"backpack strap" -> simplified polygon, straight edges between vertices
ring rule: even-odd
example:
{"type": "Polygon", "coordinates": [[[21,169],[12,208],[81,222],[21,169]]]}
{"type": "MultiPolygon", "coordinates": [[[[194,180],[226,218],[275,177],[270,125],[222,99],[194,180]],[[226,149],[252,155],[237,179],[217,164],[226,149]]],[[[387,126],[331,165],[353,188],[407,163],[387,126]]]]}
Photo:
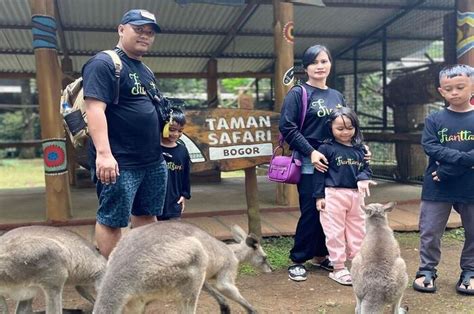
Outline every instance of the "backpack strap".
{"type": "Polygon", "coordinates": [[[119,55],[118,54],[115,50],[104,50],[103,52],[109,55],[111,58],[114,65],[115,71],[116,82],[116,86],[114,94],[114,99],[113,104],[118,104],[120,91],[120,73],[122,69],[122,62],[119,55]]]}

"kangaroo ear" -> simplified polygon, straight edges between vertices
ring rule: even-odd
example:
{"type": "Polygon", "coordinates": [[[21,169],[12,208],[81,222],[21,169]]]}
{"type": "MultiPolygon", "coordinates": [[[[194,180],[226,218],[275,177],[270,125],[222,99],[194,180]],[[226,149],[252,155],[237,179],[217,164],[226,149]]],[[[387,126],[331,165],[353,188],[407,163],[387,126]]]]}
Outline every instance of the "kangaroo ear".
{"type": "Polygon", "coordinates": [[[259,241],[257,236],[254,234],[252,233],[248,235],[246,239],[246,244],[250,247],[254,249],[257,249],[259,241]]]}
{"type": "Polygon", "coordinates": [[[396,204],[396,202],[390,202],[388,203],[384,205],[383,204],[383,208],[384,212],[388,212],[392,211],[396,204]]]}
{"type": "Polygon", "coordinates": [[[239,226],[237,225],[233,225],[231,230],[234,240],[238,243],[242,242],[247,237],[247,233],[239,226]]]}

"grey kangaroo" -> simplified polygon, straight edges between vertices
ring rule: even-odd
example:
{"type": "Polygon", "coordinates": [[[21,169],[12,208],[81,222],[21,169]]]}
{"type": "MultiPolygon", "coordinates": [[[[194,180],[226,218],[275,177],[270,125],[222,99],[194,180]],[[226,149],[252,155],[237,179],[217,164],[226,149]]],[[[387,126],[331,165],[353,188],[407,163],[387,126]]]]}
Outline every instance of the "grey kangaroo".
{"type": "Polygon", "coordinates": [[[95,247],[77,234],[60,228],[44,226],[29,226],[11,230],[0,237],[0,313],[8,313],[7,306],[4,296],[8,296],[17,301],[16,313],[32,313],[32,303],[35,296],[41,290],[45,293],[46,313],[62,313],[62,293],[64,285],[72,285],[87,300],[94,304],[94,290],[105,270],[107,260],[98,253],[95,247]]]}
{"type": "Polygon", "coordinates": [[[391,305],[392,313],[404,313],[408,310],[400,308],[401,301],[408,282],[408,276],[406,272],[406,265],[400,254],[399,245],[393,234],[393,230],[389,227],[386,213],[394,209],[395,203],[382,204],[374,203],[363,207],[366,215],[366,235],[363,241],[361,249],[352,262],[351,272],[353,288],[356,296],[357,303],[355,313],[368,314],[383,313],[386,304],[391,305]]]}
{"type": "Polygon", "coordinates": [[[250,313],[256,312],[253,306],[243,298],[235,284],[239,262],[248,261],[265,272],[271,272],[265,253],[254,235],[248,235],[238,226],[232,227],[233,237],[237,243],[226,244],[218,240],[196,226],[182,222],[170,221],[168,222],[159,222],[134,229],[124,236],[111,254],[104,278],[100,286],[93,313],[97,314],[128,313],[144,313],[146,305],[162,294],[174,295],[179,313],[195,313],[199,295],[203,286],[218,302],[222,313],[230,312],[224,296],[237,302],[250,313]],[[215,279],[215,286],[208,283],[208,279],[215,279]]]}

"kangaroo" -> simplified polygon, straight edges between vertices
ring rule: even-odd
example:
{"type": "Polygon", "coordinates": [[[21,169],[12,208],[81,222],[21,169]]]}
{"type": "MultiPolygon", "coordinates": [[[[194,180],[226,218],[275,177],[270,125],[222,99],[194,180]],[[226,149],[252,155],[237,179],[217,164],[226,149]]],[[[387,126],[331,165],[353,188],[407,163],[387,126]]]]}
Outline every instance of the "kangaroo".
{"type": "Polygon", "coordinates": [[[82,297],[94,304],[94,289],[98,284],[105,270],[107,261],[91,244],[77,234],[60,228],[45,226],[29,226],[11,230],[0,237],[0,309],[4,307],[4,312],[8,313],[4,296],[8,295],[17,302],[16,313],[32,313],[32,303],[35,296],[41,290],[45,293],[46,313],[62,313],[62,293],[64,285],[73,285],[82,297]]]}
{"type": "Polygon", "coordinates": [[[266,272],[271,272],[271,268],[267,261],[265,253],[254,235],[247,235],[239,226],[233,226],[232,231],[236,243],[225,244],[194,225],[176,221],[168,221],[151,224],[132,230],[123,237],[111,254],[104,278],[100,286],[93,314],[128,313],[144,313],[146,305],[162,294],[174,293],[179,313],[195,313],[199,294],[203,286],[218,302],[222,313],[231,313],[224,296],[239,303],[250,313],[256,312],[253,306],[243,298],[235,284],[239,262],[247,261],[266,272]],[[215,279],[215,286],[208,283],[208,279],[215,279]]]}
{"type": "Polygon", "coordinates": [[[363,241],[361,249],[352,262],[351,270],[353,287],[356,297],[357,303],[355,313],[368,314],[383,313],[386,304],[390,304],[392,309],[392,313],[404,313],[408,310],[400,308],[400,306],[404,291],[407,286],[408,280],[405,261],[401,258],[400,253],[399,245],[393,234],[393,230],[389,227],[386,213],[394,209],[395,203],[382,204],[374,203],[363,207],[366,215],[366,235],[363,241]]]}

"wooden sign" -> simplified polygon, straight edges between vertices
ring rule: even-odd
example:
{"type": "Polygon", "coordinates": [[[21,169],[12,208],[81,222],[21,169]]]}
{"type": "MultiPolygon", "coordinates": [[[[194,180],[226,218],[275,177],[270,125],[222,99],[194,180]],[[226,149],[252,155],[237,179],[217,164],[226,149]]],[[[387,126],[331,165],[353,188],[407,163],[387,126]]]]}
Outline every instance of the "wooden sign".
{"type": "Polygon", "coordinates": [[[269,162],[274,146],[278,140],[278,124],[280,114],[270,111],[235,109],[212,109],[210,110],[186,111],[186,124],[182,138],[186,145],[191,156],[193,173],[213,169],[227,171],[243,169],[269,162]]]}

